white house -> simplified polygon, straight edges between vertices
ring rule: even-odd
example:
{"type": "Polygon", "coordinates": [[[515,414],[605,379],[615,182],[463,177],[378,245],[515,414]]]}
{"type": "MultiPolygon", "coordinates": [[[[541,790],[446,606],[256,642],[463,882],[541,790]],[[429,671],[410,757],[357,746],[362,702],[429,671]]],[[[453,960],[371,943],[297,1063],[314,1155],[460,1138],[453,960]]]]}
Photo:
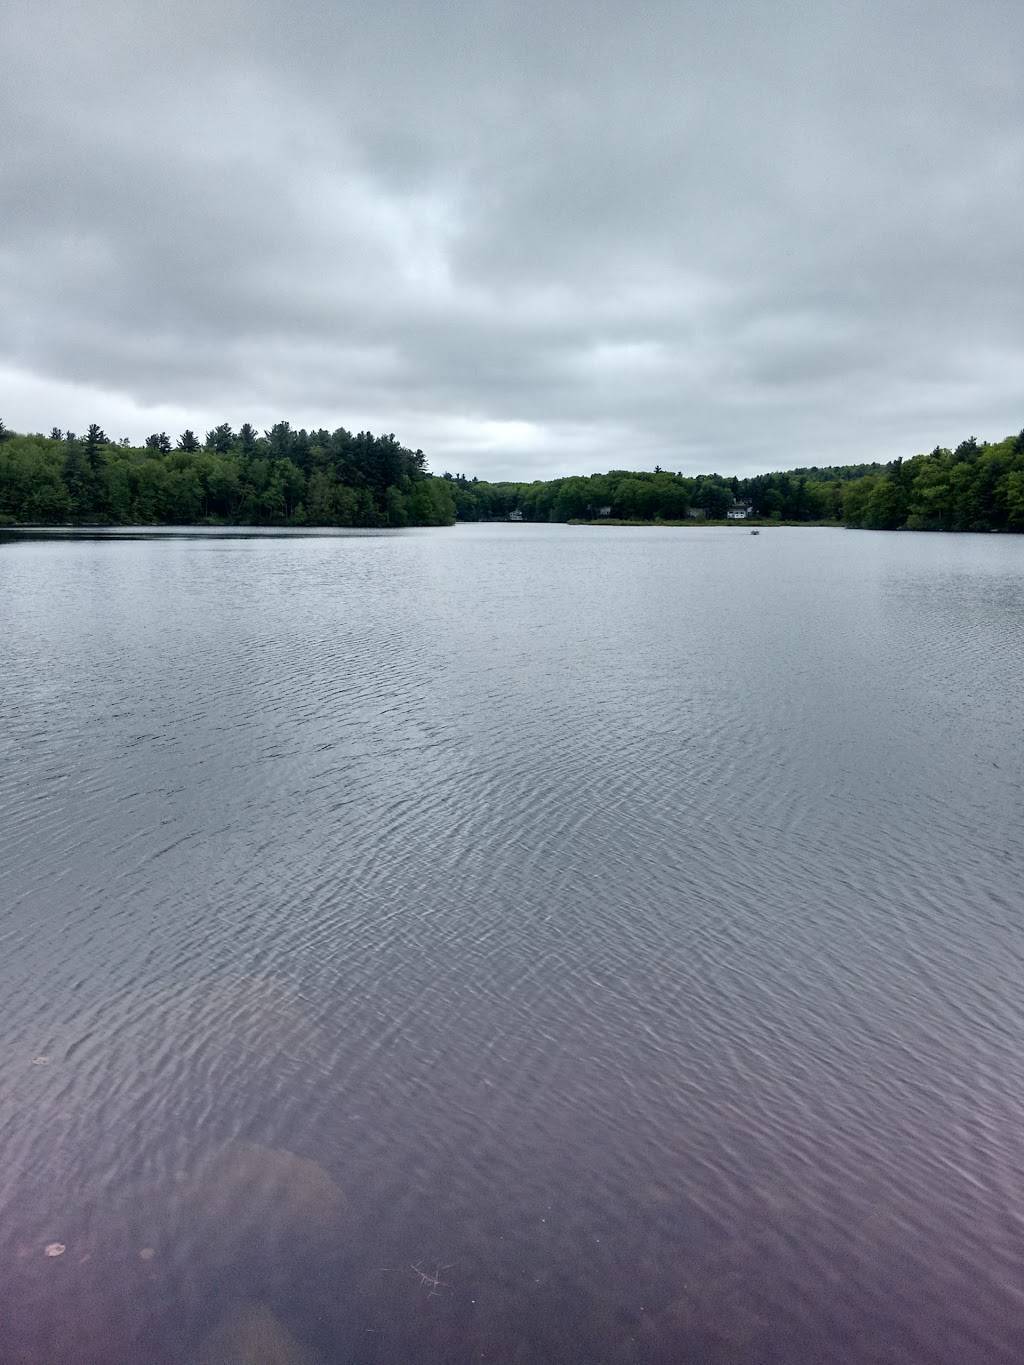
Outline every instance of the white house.
{"type": "Polygon", "coordinates": [[[727,510],[726,515],[727,519],[734,520],[743,520],[748,518],[754,514],[750,503],[744,503],[736,502],[732,507],[727,510]]]}

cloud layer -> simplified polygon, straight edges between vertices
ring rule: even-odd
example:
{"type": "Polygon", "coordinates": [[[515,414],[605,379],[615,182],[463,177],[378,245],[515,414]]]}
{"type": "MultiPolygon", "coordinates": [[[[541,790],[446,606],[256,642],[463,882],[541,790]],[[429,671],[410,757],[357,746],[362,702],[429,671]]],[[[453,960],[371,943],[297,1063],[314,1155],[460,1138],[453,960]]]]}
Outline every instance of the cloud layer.
{"type": "Polygon", "coordinates": [[[0,416],[19,430],[102,422],[114,436],[245,421],[390,429],[443,466],[489,477],[540,477],[620,466],[744,472],[801,464],[889,458],[972,434],[995,439],[1024,425],[1024,85],[1020,73],[1024,10],[1015,2],[760,0],[534,3],[402,0],[375,6],[304,0],[166,0],[158,7],[87,0],[71,9],[52,0],[13,0],[6,13],[0,107],[0,416]]]}

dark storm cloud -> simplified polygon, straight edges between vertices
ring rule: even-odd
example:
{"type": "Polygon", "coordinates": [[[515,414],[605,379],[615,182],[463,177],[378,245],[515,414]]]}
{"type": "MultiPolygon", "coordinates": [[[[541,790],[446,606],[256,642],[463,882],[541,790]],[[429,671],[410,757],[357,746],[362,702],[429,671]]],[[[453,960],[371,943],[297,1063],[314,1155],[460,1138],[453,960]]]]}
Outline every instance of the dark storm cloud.
{"type": "Polygon", "coordinates": [[[731,471],[907,454],[973,433],[995,439],[1023,425],[1024,84],[1018,76],[1024,13],[1016,3],[719,3],[429,4],[189,3],[16,3],[7,7],[0,95],[0,412],[12,427],[82,426],[94,417],[119,434],[245,419],[384,428],[429,451],[434,466],[521,477],[635,464],[731,471]]]}

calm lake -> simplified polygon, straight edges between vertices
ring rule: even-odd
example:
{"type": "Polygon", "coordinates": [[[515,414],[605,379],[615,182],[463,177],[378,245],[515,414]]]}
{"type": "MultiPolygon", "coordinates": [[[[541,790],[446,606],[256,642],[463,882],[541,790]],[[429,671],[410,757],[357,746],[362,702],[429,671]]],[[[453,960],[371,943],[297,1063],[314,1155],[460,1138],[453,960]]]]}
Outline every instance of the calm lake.
{"type": "Polygon", "coordinates": [[[0,548],[0,1352],[4,1365],[310,1365],[817,1363],[1016,1362],[1024,1351],[1024,538],[803,530],[635,529],[495,525],[383,533],[8,537],[0,548]]]}

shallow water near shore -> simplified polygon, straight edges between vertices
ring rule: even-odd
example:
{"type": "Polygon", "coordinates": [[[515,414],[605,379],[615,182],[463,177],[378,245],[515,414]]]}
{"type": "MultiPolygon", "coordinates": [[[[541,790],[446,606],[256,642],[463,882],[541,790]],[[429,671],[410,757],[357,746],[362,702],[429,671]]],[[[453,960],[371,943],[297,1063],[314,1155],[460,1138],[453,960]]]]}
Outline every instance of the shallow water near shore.
{"type": "Polygon", "coordinates": [[[376,534],[221,533],[15,536],[0,542],[0,1361],[19,1365],[274,1361],[438,1365],[442,1362],[1017,1363],[1024,1355],[1024,537],[912,535],[808,529],[493,526],[376,534]]]}

